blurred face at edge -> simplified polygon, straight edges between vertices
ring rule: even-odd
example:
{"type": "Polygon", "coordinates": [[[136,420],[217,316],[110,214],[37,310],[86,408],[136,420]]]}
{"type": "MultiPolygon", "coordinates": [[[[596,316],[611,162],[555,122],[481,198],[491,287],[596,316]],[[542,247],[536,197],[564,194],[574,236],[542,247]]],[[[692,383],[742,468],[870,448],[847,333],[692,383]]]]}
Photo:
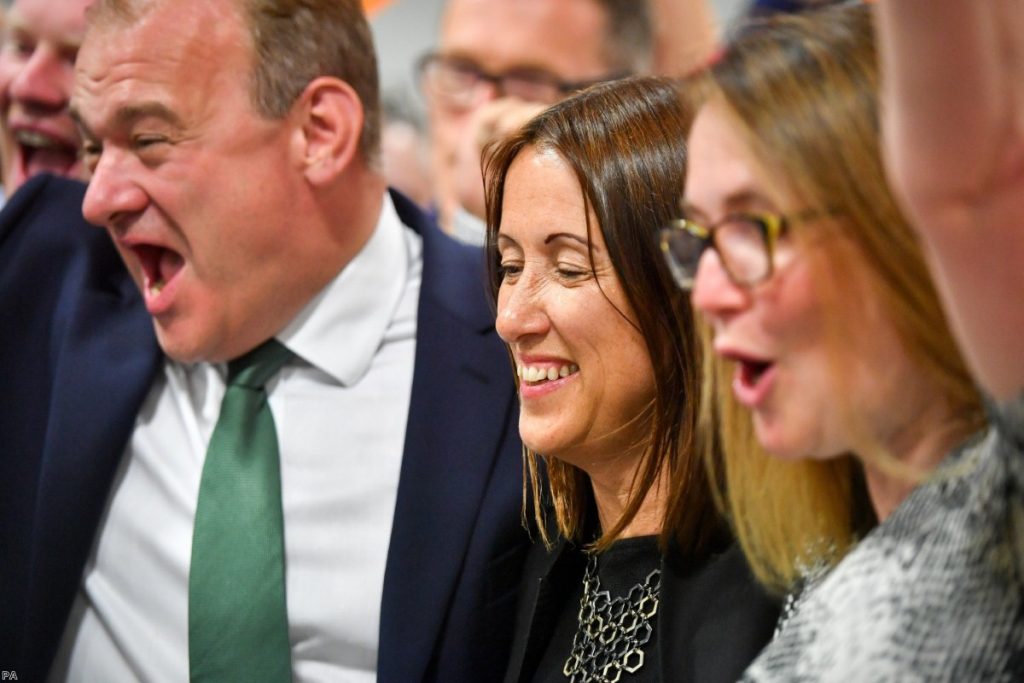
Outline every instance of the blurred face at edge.
{"type": "MultiPolygon", "coordinates": [[[[491,75],[530,71],[544,73],[564,82],[584,82],[604,78],[612,69],[605,56],[604,42],[608,32],[606,13],[595,0],[448,0],[442,24],[438,51],[443,57],[464,60],[491,75]]],[[[427,96],[434,169],[440,175],[441,193],[458,193],[464,196],[462,203],[482,208],[483,194],[478,142],[473,119],[484,106],[501,98],[502,94],[493,82],[481,81],[464,104],[456,106],[437,97],[427,96]]]]}
{"type": "MultiPolygon", "coordinates": [[[[909,357],[866,274],[868,269],[858,248],[835,232],[815,233],[816,229],[835,219],[825,215],[799,222],[783,233],[774,247],[772,275],[751,287],[738,285],[729,278],[716,251],[708,248],[701,257],[692,294],[693,303],[714,329],[714,352],[736,365],[731,389],[737,401],[750,411],[758,440],[770,453],[785,459],[813,458],[826,459],[857,450],[864,435],[900,454],[902,442],[916,434],[914,427],[942,398],[933,383],[922,380],[920,369],[909,357]],[[822,278],[839,273],[845,277],[840,288],[823,286],[822,278]],[[851,424],[849,409],[856,411],[857,424],[851,424]]],[[[720,102],[711,101],[698,112],[690,134],[684,208],[687,218],[707,227],[735,214],[793,215],[811,207],[794,206],[779,198],[774,173],[760,162],[749,147],[736,117],[720,102]]]]}
{"type": "Polygon", "coordinates": [[[82,172],[79,156],[80,140],[68,110],[74,79],[74,63],[85,32],[85,10],[92,0],[16,0],[7,14],[0,60],[0,154],[5,192],[9,196],[29,178],[44,171],[64,176],[79,177],[82,172]]]}

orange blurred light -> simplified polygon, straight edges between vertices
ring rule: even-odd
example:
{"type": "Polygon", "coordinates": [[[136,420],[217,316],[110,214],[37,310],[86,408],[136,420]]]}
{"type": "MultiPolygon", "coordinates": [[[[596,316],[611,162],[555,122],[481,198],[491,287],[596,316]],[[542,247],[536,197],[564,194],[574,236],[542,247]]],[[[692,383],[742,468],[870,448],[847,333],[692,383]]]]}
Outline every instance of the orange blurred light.
{"type": "Polygon", "coordinates": [[[393,2],[393,0],[362,0],[364,9],[368,16],[371,16],[393,2]]]}

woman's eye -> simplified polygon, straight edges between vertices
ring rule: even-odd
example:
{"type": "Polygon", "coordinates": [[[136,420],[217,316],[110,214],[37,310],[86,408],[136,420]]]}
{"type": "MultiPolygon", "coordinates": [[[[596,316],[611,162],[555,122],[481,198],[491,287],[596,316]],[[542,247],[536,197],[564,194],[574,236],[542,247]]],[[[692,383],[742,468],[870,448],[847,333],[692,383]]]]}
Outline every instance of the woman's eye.
{"type": "Polygon", "coordinates": [[[517,263],[504,262],[499,265],[499,274],[502,280],[518,275],[522,269],[521,265],[517,263]]]}
{"type": "Polygon", "coordinates": [[[557,268],[558,275],[566,279],[579,279],[588,276],[590,273],[589,269],[585,269],[578,266],[572,265],[560,264],[557,268]]]}

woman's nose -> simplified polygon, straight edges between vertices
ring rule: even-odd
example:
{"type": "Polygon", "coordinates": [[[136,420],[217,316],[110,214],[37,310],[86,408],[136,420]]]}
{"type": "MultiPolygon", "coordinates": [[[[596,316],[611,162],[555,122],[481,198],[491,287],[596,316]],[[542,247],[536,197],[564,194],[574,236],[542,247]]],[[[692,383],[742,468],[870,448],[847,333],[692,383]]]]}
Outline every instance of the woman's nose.
{"type": "Polygon", "coordinates": [[[507,343],[511,344],[530,336],[543,335],[549,327],[543,286],[534,279],[525,277],[523,273],[515,283],[503,283],[499,289],[496,326],[499,336],[507,343]]]}
{"type": "Polygon", "coordinates": [[[747,305],[749,298],[747,290],[733,282],[726,272],[716,251],[709,249],[704,252],[700,259],[691,294],[692,305],[706,316],[713,319],[724,317],[741,309],[747,305]]]}

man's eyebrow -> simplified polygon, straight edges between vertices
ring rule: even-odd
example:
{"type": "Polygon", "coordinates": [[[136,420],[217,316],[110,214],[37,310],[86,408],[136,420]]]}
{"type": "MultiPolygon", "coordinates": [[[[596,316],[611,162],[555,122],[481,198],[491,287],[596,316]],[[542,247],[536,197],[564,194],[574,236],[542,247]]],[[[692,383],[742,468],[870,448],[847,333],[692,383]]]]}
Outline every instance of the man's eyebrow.
{"type": "Polygon", "coordinates": [[[139,104],[123,106],[117,110],[114,116],[115,125],[128,126],[142,119],[153,118],[161,120],[175,127],[181,127],[182,123],[180,117],[165,104],[158,102],[147,102],[139,104]]]}
{"type": "MultiPolygon", "coordinates": [[[[33,28],[26,19],[15,8],[8,10],[5,20],[0,28],[0,36],[26,38],[35,43],[48,40],[56,44],[57,48],[64,53],[76,53],[80,49],[82,41],[82,35],[66,35],[44,38],[39,35],[39,31],[33,28]]],[[[3,4],[9,5],[12,3],[8,2],[3,4]]],[[[72,54],[72,61],[75,56],[72,54]]]]}
{"type": "MultiPolygon", "coordinates": [[[[173,111],[164,104],[157,102],[149,102],[140,104],[126,105],[118,109],[113,116],[114,126],[128,128],[140,120],[148,118],[154,118],[165,122],[173,127],[182,128],[181,118],[173,111]]],[[[70,115],[84,133],[91,134],[90,128],[86,123],[78,108],[72,104],[70,111],[70,115]]]]}
{"type": "Polygon", "coordinates": [[[4,34],[14,32],[24,33],[28,32],[28,25],[21,13],[17,11],[18,10],[13,8],[8,11],[3,29],[4,34]]]}

